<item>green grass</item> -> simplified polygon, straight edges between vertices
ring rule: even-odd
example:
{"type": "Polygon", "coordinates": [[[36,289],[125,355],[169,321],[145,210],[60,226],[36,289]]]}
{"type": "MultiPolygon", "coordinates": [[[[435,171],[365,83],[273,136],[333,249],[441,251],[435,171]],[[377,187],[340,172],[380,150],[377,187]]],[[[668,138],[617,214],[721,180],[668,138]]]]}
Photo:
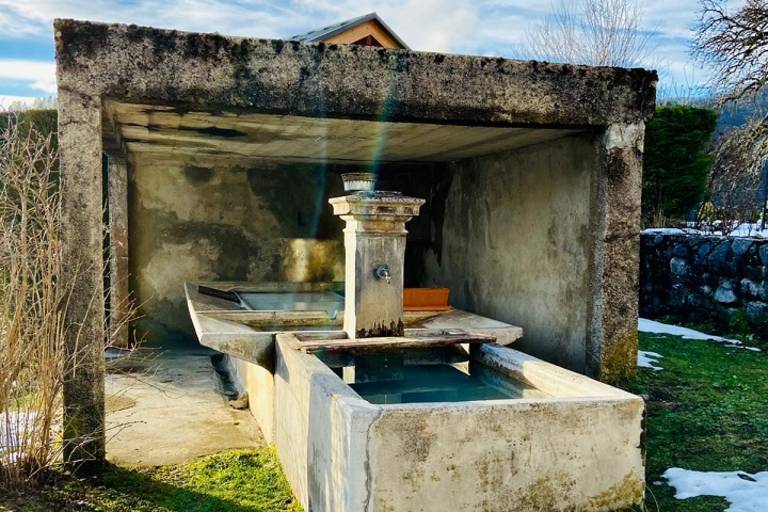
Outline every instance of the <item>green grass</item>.
{"type": "Polygon", "coordinates": [[[703,512],[721,512],[727,508],[727,501],[716,497],[702,497],[685,500],[674,500],[674,489],[667,485],[661,475],[667,468],[674,467],[703,471],[726,471],[743,470],[749,472],[768,470],[768,354],[727,347],[713,342],[683,340],[677,337],[640,333],[640,349],[663,354],[660,364],[664,369],[660,371],[640,369],[637,377],[621,386],[629,391],[643,396],[647,402],[647,478],[649,493],[645,508],[650,511],[703,512]]]}
{"type": "Polygon", "coordinates": [[[297,512],[301,510],[293,496],[272,449],[231,451],[206,457],[186,465],[147,469],[132,469],[111,465],[98,480],[78,480],[68,475],[54,474],[51,484],[42,489],[25,494],[0,496],[0,511],[46,512],[51,511],[97,512],[297,512]]]}

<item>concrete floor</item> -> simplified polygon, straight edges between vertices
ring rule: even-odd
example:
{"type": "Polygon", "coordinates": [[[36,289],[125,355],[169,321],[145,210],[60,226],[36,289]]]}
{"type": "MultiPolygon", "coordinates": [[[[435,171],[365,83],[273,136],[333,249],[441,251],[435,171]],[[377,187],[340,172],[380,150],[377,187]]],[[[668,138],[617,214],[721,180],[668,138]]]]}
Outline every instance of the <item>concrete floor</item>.
{"type": "Polygon", "coordinates": [[[152,466],[183,463],[201,456],[229,449],[263,446],[264,440],[255,421],[247,410],[237,410],[230,407],[221,392],[217,376],[210,360],[211,351],[201,349],[161,351],[146,349],[108,365],[108,375],[106,381],[107,407],[107,456],[110,461],[123,465],[152,466]]]}

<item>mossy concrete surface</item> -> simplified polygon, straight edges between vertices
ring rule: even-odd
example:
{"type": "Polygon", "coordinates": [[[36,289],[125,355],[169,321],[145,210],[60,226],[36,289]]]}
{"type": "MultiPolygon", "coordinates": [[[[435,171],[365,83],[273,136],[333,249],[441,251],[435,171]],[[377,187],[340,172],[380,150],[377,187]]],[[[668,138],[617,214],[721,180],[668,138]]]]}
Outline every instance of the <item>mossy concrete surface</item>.
{"type": "Polygon", "coordinates": [[[385,104],[388,120],[484,125],[593,126],[641,122],[653,115],[657,73],[639,69],[581,66],[410,51],[347,45],[305,44],[293,41],[230,37],[214,34],[190,33],[129,25],[107,24],[61,19],[54,22],[59,88],[73,90],[89,96],[116,98],[129,102],[153,102],[200,107],[227,107],[266,112],[334,118],[379,119],[385,104]]]}
{"type": "Polygon", "coordinates": [[[337,174],[320,165],[254,163],[250,166],[205,166],[157,160],[145,156],[134,158],[129,189],[130,279],[135,301],[139,305],[141,317],[135,324],[138,336],[154,346],[194,346],[194,334],[185,301],[183,283],[194,280],[267,282],[288,281],[342,281],[344,276],[343,224],[333,216],[326,202],[328,197],[341,194],[341,181],[337,174]]]}

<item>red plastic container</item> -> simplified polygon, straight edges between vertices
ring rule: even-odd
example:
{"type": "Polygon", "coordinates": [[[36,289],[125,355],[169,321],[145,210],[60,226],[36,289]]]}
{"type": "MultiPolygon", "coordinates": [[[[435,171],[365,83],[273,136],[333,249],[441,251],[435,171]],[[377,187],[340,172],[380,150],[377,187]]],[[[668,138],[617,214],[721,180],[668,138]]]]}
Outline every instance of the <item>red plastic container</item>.
{"type": "Polygon", "coordinates": [[[404,288],[403,303],[405,311],[445,311],[451,309],[448,303],[450,292],[450,288],[404,288]]]}

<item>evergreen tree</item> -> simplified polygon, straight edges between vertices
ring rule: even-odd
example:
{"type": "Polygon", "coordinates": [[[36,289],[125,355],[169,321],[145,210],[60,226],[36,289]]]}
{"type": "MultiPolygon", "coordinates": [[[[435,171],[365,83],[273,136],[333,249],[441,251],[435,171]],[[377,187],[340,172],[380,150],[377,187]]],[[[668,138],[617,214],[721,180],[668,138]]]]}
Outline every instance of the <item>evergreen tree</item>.
{"type": "Polygon", "coordinates": [[[664,218],[683,219],[705,199],[709,172],[714,159],[706,152],[716,125],[717,114],[713,109],[682,105],[673,105],[658,108],[652,121],[647,125],[645,141],[643,188],[643,221],[647,226],[653,219],[664,218]]]}

